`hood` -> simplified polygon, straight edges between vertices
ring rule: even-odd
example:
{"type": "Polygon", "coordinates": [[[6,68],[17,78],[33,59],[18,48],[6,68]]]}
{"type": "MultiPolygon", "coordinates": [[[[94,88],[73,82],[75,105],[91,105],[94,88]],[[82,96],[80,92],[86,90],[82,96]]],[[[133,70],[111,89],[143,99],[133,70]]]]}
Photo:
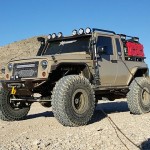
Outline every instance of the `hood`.
{"type": "Polygon", "coordinates": [[[46,55],[31,57],[24,58],[11,60],[6,64],[11,63],[23,62],[21,61],[26,62],[32,61],[36,61],[40,60],[38,61],[45,60],[50,61],[54,61],[58,60],[56,61],[63,60],[82,60],[87,59],[89,58],[90,60],[90,55],[88,54],[85,53],[87,52],[76,52],[72,53],[64,53],[52,55],[46,55]]]}
{"type": "Polygon", "coordinates": [[[25,58],[15,59],[10,60],[7,64],[9,63],[16,62],[17,63],[18,62],[25,61],[29,61],[27,62],[32,61],[45,60],[52,61],[52,57],[48,56],[37,56],[33,57],[29,57],[25,58]]]}

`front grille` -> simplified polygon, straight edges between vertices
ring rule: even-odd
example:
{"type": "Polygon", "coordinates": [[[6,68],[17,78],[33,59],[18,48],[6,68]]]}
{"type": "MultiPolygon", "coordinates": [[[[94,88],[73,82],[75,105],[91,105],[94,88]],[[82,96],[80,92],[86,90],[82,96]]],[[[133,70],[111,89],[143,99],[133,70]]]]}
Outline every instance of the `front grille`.
{"type": "Polygon", "coordinates": [[[26,78],[33,77],[37,77],[38,71],[38,66],[39,62],[37,60],[36,62],[32,62],[22,63],[18,63],[14,64],[13,69],[13,75],[14,77],[18,76],[20,78],[26,78]]]}

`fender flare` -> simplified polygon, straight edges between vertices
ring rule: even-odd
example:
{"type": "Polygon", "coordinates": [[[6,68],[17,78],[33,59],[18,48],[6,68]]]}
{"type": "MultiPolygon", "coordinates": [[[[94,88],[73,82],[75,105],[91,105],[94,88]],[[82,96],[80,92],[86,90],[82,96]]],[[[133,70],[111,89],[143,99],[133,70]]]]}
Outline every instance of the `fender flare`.
{"type": "Polygon", "coordinates": [[[74,66],[78,67],[81,66],[85,66],[85,70],[87,71],[88,75],[89,76],[85,76],[86,78],[91,79],[92,78],[92,74],[88,65],[86,64],[88,63],[80,62],[63,62],[61,63],[57,63],[51,66],[51,70],[50,71],[51,73],[55,70],[59,68],[61,66],[68,66],[66,65],[70,66],[74,66]]]}
{"type": "Polygon", "coordinates": [[[129,74],[128,81],[127,80],[127,85],[131,85],[130,84],[135,76],[137,72],[142,71],[140,70],[144,70],[143,74],[145,74],[147,77],[149,73],[148,74],[149,70],[147,67],[141,67],[137,66],[133,68],[129,74]],[[146,73],[144,73],[144,72],[145,72],[146,73]]]}

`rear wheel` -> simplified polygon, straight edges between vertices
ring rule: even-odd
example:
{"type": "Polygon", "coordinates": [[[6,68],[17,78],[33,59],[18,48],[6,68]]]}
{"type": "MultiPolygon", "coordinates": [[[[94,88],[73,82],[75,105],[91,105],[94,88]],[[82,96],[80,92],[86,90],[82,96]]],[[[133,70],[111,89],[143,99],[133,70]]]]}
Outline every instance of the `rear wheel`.
{"type": "Polygon", "coordinates": [[[21,120],[22,119],[27,115],[30,109],[30,105],[28,103],[24,102],[19,102],[11,101],[12,96],[9,91],[7,91],[3,89],[2,88],[0,99],[0,119],[7,121],[21,120]]]}
{"type": "Polygon", "coordinates": [[[150,111],[150,81],[143,77],[137,77],[139,78],[135,78],[135,80],[133,80],[130,86],[130,90],[127,95],[127,99],[128,105],[129,108],[131,113],[136,114],[141,114],[146,113],[150,111]]]}
{"type": "Polygon", "coordinates": [[[91,86],[91,85],[87,79],[81,76],[77,75],[70,75],[64,77],[57,82],[55,87],[53,91],[52,100],[52,107],[54,115],[56,118],[62,125],[67,126],[78,126],[87,124],[91,118],[93,114],[95,106],[95,99],[94,92],[91,86]]]}

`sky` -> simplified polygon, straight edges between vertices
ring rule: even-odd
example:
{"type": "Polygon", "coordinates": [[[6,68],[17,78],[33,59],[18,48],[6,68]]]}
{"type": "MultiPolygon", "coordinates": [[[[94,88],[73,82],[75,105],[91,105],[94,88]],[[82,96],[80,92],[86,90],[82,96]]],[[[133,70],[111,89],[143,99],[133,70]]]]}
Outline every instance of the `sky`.
{"type": "Polygon", "coordinates": [[[146,63],[150,66],[150,0],[88,0],[11,0],[0,0],[0,47],[16,41],[21,40],[35,36],[42,35],[47,35],[50,33],[58,33],[60,30],[65,35],[71,35],[73,29],[86,28],[86,27],[106,29],[115,31],[117,33],[123,33],[128,35],[137,36],[140,38],[140,42],[144,45],[146,59],[146,63]]]}

